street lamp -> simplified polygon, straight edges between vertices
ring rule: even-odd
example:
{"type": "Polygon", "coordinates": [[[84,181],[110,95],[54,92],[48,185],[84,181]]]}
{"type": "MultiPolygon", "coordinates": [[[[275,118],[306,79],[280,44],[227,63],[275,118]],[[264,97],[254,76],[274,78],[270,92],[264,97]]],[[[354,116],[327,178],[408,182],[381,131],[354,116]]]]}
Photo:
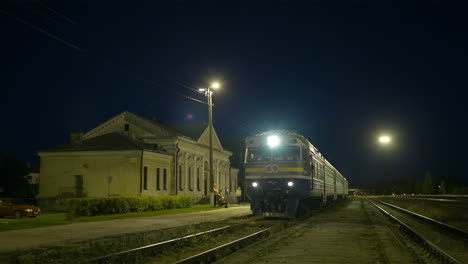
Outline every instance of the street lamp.
{"type": "Polygon", "coordinates": [[[379,137],[379,142],[384,145],[386,145],[390,143],[391,142],[391,138],[390,137],[386,135],[383,135],[379,137]]]}
{"type": "Polygon", "coordinates": [[[208,98],[208,104],[209,126],[209,161],[210,171],[209,175],[210,193],[209,192],[210,198],[210,204],[211,206],[215,206],[215,199],[213,189],[214,185],[213,164],[213,154],[212,133],[213,129],[212,118],[212,93],[213,95],[212,89],[216,89],[220,88],[220,84],[216,82],[211,84],[208,88],[203,88],[199,89],[199,91],[204,93],[208,98]]]}

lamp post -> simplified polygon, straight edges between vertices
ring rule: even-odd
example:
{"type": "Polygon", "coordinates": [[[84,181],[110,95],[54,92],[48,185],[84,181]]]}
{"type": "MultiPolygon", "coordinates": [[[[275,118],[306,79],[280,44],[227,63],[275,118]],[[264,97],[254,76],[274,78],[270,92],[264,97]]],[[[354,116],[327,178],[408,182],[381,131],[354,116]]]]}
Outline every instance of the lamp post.
{"type": "Polygon", "coordinates": [[[203,88],[198,90],[204,93],[208,98],[208,102],[209,130],[209,167],[210,165],[209,174],[209,179],[210,193],[209,191],[210,199],[210,204],[211,206],[215,206],[215,200],[213,187],[214,187],[213,163],[213,153],[212,134],[213,130],[212,117],[212,93],[213,95],[212,88],[217,90],[220,86],[220,84],[218,83],[213,83],[207,88],[203,88]]]}

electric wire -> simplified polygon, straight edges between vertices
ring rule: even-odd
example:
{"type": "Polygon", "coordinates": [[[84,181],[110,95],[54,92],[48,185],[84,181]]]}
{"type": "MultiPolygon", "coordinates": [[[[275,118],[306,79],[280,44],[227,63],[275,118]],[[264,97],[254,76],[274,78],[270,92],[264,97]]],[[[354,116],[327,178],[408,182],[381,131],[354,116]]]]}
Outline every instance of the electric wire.
{"type": "Polygon", "coordinates": [[[0,9],[0,13],[2,13],[7,16],[11,17],[17,21],[36,30],[37,31],[62,43],[69,47],[70,47],[80,52],[84,52],[84,50],[77,46],[69,42],[42,29],[21,18],[2,9],[0,9]]]}
{"type": "MultiPolygon", "coordinates": [[[[43,29],[36,26],[28,21],[17,16],[0,9],[0,13],[13,18],[17,21],[36,30],[37,31],[47,36],[64,44],[69,47],[82,53],[90,55],[90,52],[83,49],[43,29]]],[[[113,66],[117,66],[118,70],[123,73],[133,75],[132,77],[140,81],[147,82],[157,87],[159,85],[140,76],[137,76],[121,66],[101,56],[94,56],[104,62],[113,66]]],[[[236,120],[235,125],[239,128],[251,135],[258,133],[252,131],[252,129],[244,123],[236,120]]],[[[200,94],[199,90],[188,84],[180,80],[173,80],[174,83],[182,87],[196,92],[200,94]]],[[[76,22],[59,13],[53,9],[39,2],[43,7],[56,14],[73,24],[77,24],[76,22]]],[[[176,92],[176,95],[180,96],[193,101],[207,105],[208,103],[198,99],[176,92]]]]}

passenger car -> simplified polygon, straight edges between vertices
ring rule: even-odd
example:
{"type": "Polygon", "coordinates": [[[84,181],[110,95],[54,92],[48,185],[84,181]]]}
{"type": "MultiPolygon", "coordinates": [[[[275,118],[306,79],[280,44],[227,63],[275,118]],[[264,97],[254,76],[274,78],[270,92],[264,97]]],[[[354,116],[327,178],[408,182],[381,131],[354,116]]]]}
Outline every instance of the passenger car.
{"type": "Polygon", "coordinates": [[[38,216],[42,213],[41,212],[40,208],[35,206],[29,205],[24,201],[20,199],[12,198],[0,198],[0,217],[11,216],[15,216],[16,218],[27,217],[34,217],[38,216]]]}

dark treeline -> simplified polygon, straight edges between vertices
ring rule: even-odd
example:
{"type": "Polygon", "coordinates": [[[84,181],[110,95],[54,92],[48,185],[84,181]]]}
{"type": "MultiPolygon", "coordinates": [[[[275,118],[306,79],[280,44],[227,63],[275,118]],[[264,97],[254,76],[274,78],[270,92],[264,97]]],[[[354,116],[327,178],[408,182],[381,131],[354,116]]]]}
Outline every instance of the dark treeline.
{"type": "Polygon", "coordinates": [[[468,183],[464,182],[458,182],[449,177],[437,177],[428,172],[427,171],[423,177],[416,178],[411,178],[395,181],[385,181],[369,184],[362,184],[354,185],[350,188],[366,189],[370,194],[405,194],[409,195],[414,194],[468,194],[468,183]]]}
{"type": "Polygon", "coordinates": [[[38,192],[38,186],[30,184],[29,180],[30,180],[29,176],[30,170],[28,164],[19,158],[14,156],[8,156],[0,158],[0,197],[22,198],[29,199],[34,199],[38,192]]]}

